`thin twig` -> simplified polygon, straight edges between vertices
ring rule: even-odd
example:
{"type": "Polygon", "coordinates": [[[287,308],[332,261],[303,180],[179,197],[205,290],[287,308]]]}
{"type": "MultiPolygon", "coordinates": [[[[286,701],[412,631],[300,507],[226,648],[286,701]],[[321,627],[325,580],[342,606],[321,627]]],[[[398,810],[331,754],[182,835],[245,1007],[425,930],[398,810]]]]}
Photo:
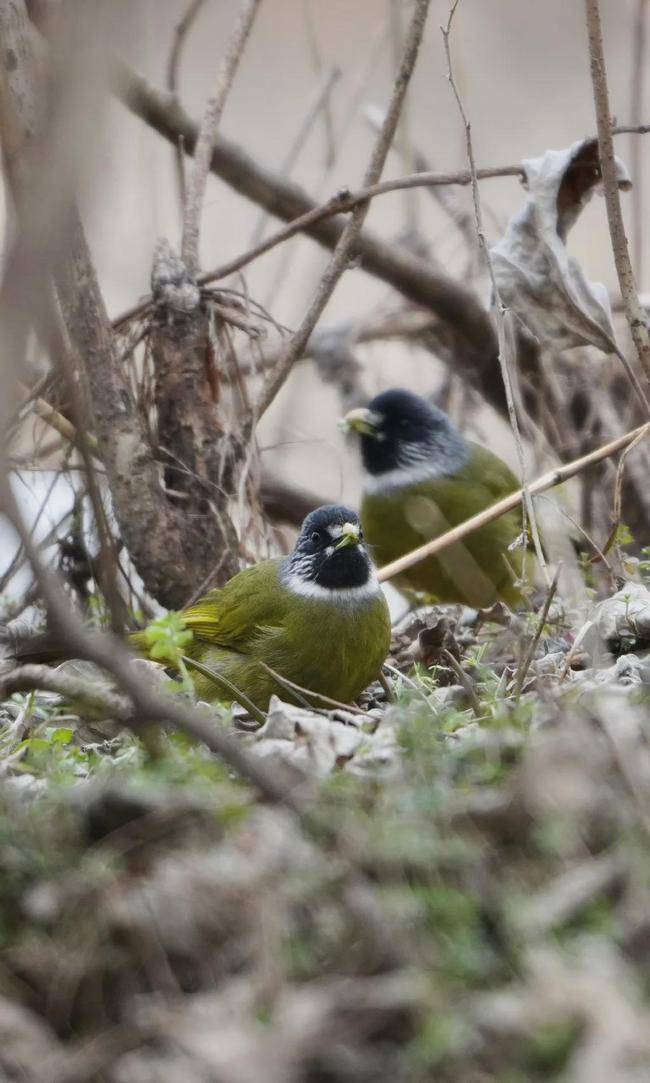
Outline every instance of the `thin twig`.
{"type": "Polygon", "coordinates": [[[176,94],[178,90],[178,77],[181,55],[189,32],[205,0],[190,0],[188,7],[176,26],[169,56],[166,77],[166,84],[172,94],[176,94]]]}
{"type": "MultiPolygon", "coordinates": [[[[166,77],[166,84],[171,94],[178,94],[178,76],[182,52],[189,32],[205,0],[190,0],[188,8],[176,26],[169,56],[166,77]]],[[[185,204],[185,155],[181,137],[174,148],[181,212],[185,204]]]]}
{"type": "Polygon", "coordinates": [[[546,597],[537,625],[535,632],[521,661],[518,668],[513,691],[514,699],[519,700],[527,674],[531,664],[545,625],[551,605],[556,593],[562,566],[560,562],[547,592],[546,597]]]}
{"type": "MultiPolygon", "coordinates": [[[[447,76],[465,129],[466,149],[472,179],[471,186],[478,240],[487,265],[493,293],[493,308],[497,326],[498,348],[498,358],[503,381],[509,418],[516,446],[524,496],[523,506],[525,511],[524,524],[526,517],[529,522],[537,558],[548,583],[548,572],[539,534],[534,506],[527,485],[527,467],[514,398],[510,370],[516,364],[512,324],[507,323],[507,311],[500,297],[489,249],[484,235],[481,205],[471,135],[471,127],[454,79],[449,39],[453,20],[460,0],[454,0],[450,10],[446,27],[441,27],[448,70],[447,76]]],[[[522,559],[522,574],[525,569],[525,559],[522,559]]]]}
{"type": "Polygon", "coordinates": [[[183,656],[182,661],[187,668],[192,669],[199,673],[223,692],[226,692],[262,726],[266,720],[264,715],[256,706],[245,693],[221,673],[188,656],[183,656]]]}
{"type": "MultiPolygon", "coordinates": [[[[633,122],[639,123],[643,107],[646,60],[647,0],[636,0],[637,6],[633,32],[633,60],[631,68],[630,103],[630,115],[633,122]]],[[[632,195],[633,262],[636,279],[642,287],[643,281],[643,209],[642,156],[640,142],[636,139],[631,140],[630,166],[633,183],[632,195]]]]}
{"type": "MultiPolygon", "coordinates": [[[[343,710],[362,715],[367,714],[364,710],[354,705],[347,704],[322,694],[313,691],[292,681],[283,675],[263,661],[259,661],[259,665],[272,676],[282,685],[305,696],[318,700],[330,708],[343,710]]],[[[308,707],[312,708],[311,704],[307,703],[308,707]]]]}
{"type": "MultiPolygon", "coordinates": [[[[442,173],[438,171],[423,171],[365,186],[353,192],[344,189],[326,201],[290,222],[264,241],[220,267],[205,272],[198,276],[198,284],[205,284],[225,277],[240,269],[268,251],[323,219],[350,211],[372,199],[382,195],[405,189],[456,184],[465,186],[471,184],[471,172],[466,170],[453,173],[442,173]]],[[[507,166],[477,170],[477,179],[486,179],[505,176],[525,177],[521,166],[507,166]]],[[[119,317],[120,322],[124,322],[124,317],[119,317]]]]}
{"type": "MultiPolygon", "coordinates": [[[[260,418],[275,398],[297,360],[301,355],[313,330],[349,261],[369,209],[369,202],[364,202],[355,207],[338,241],[331,260],[321,280],[303,321],[283,352],[277,365],[262,390],[256,413],[260,418]]],[[[376,141],[371,158],[364,177],[364,186],[376,184],[379,180],[396,128],[409,81],[416,62],[427,16],[430,0],[417,0],[407,35],[402,62],[396,78],[390,103],[382,129],[376,141]]]]}
{"type": "MultiPolygon", "coordinates": [[[[44,399],[40,396],[33,401],[33,411],[35,415],[56,431],[67,440],[72,443],[76,442],[78,435],[77,431],[74,425],[44,399]]],[[[96,446],[96,440],[90,435],[88,435],[88,440],[93,442],[93,446],[96,446]]]]}
{"type": "Polygon", "coordinates": [[[458,661],[448,649],[444,648],[441,652],[443,656],[470,700],[472,711],[476,718],[482,718],[482,712],[480,702],[473,683],[470,677],[465,672],[458,661]]]}
{"type": "Polygon", "coordinates": [[[261,0],[241,0],[237,22],[227,46],[217,77],[215,92],[207,103],[199,130],[194,153],[194,166],[187,187],[182,240],[182,258],[190,273],[195,273],[198,266],[198,253],[200,222],[207,180],[215,137],[227,99],[261,0]]]}
{"type": "Polygon", "coordinates": [[[297,811],[297,799],[268,767],[251,756],[235,741],[216,725],[213,714],[187,705],[177,698],[160,692],[150,686],[132,664],[132,656],[119,641],[89,629],[72,610],[58,582],[45,566],[19,511],[8,482],[4,464],[0,462],[0,507],[15,529],[25,549],[47,608],[49,624],[55,631],[62,651],[73,657],[92,662],[110,672],[120,688],[131,700],[132,708],[129,719],[123,716],[124,723],[136,729],[143,723],[154,721],[166,722],[204,744],[262,792],[270,801],[279,802],[297,811]]]}
{"type": "MultiPolygon", "coordinates": [[[[219,160],[212,160],[211,169],[242,193],[288,223],[258,246],[199,277],[199,283],[211,282],[240,270],[254,259],[299,233],[308,232],[322,244],[334,249],[336,238],[326,239],[317,224],[352,209],[366,200],[407,187],[426,187],[449,184],[471,185],[471,173],[466,169],[451,172],[423,171],[371,186],[371,191],[364,190],[332,196],[322,204],[309,206],[300,192],[300,205],[305,209],[298,214],[299,192],[277,175],[260,169],[238,147],[220,137],[213,153],[219,152],[219,160]],[[295,211],[285,211],[291,205],[295,211]]],[[[181,135],[185,154],[190,154],[196,143],[197,127],[173,95],[161,93],[128,65],[121,65],[116,72],[115,92],[128,108],[177,147],[181,135]]],[[[476,170],[478,181],[502,177],[525,178],[520,164],[476,170]]],[[[152,296],[148,295],[114,318],[114,326],[118,327],[146,313],[152,303],[152,296]]],[[[367,243],[363,256],[364,269],[370,274],[379,273],[379,277],[385,277],[385,272],[376,268],[377,253],[368,250],[367,243]]],[[[640,135],[650,133],[650,124],[614,128],[614,134],[636,133],[640,135]]],[[[386,279],[399,290],[392,271],[386,279]]],[[[380,264],[386,264],[386,251],[382,250],[380,264]]],[[[422,298],[409,297],[421,304],[425,303],[422,298]]]]}
{"type": "MultiPolygon", "coordinates": [[[[473,213],[466,207],[464,202],[454,190],[455,185],[431,184],[426,186],[426,191],[443,209],[457,227],[466,242],[474,265],[476,261],[477,241],[473,213]]],[[[421,174],[434,172],[429,158],[419,147],[414,146],[409,160],[406,164],[411,165],[414,171],[421,174]]],[[[364,112],[364,118],[369,126],[376,131],[382,120],[381,110],[369,105],[364,112]]],[[[519,179],[523,181],[524,175],[522,169],[519,179]]],[[[478,170],[479,180],[482,172],[478,170]]]]}
{"type": "MultiPolygon", "coordinates": [[[[436,538],[386,565],[378,571],[379,581],[386,581],[461,540],[520,505],[523,499],[523,490],[519,489],[493,504],[488,508],[436,538]]],[[[581,472],[592,464],[599,462],[631,444],[641,434],[648,432],[648,426],[644,425],[637,428],[581,457],[546,473],[528,485],[528,492],[533,495],[555,487],[581,472]]]]}
{"type": "Polygon", "coordinates": [[[628,248],[619,195],[619,188],[613,144],[608,89],[601,24],[598,0],[585,0],[591,74],[598,134],[599,157],[612,247],[621,294],[624,303],[626,317],[639,360],[646,376],[650,381],[650,337],[644,311],[638,299],[628,248]]]}

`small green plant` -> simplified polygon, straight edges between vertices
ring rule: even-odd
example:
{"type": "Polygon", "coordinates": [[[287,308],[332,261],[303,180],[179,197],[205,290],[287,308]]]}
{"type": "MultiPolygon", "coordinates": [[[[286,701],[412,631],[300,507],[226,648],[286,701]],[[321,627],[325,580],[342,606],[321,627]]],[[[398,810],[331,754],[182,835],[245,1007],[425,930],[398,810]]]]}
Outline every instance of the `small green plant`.
{"type": "Polygon", "coordinates": [[[187,648],[193,639],[193,632],[186,627],[182,614],[175,612],[171,612],[166,615],[155,620],[148,625],[144,632],[146,647],[150,658],[170,665],[177,669],[181,677],[181,689],[193,698],[194,694],[193,684],[186,667],[183,657],[187,652],[187,648]]]}
{"type": "Polygon", "coordinates": [[[622,547],[633,543],[633,536],[628,526],[623,523],[619,523],[616,529],[613,541],[613,545],[616,547],[622,547]]]}

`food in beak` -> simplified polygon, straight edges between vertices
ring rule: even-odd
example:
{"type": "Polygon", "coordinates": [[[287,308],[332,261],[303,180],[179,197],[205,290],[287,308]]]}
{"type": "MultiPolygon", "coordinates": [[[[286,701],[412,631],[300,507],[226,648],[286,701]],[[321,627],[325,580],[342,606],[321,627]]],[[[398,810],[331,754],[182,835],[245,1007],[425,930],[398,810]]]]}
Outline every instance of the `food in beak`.
{"type": "Polygon", "coordinates": [[[377,417],[373,412],[366,408],[358,408],[350,411],[339,421],[339,426],[342,431],[347,432],[356,432],[361,434],[372,435],[375,433],[377,425],[377,417]]]}
{"type": "Polygon", "coordinates": [[[343,524],[341,537],[335,546],[335,550],[340,550],[344,548],[356,545],[359,543],[359,531],[358,527],[350,523],[343,524]]]}

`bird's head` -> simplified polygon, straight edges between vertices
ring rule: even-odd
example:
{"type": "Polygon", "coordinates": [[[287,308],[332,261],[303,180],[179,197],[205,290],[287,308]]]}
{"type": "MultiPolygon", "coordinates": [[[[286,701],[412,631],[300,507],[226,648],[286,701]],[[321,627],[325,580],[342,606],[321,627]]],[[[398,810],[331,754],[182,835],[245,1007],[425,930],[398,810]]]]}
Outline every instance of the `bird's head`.
{"type": "Polygon", "coordinates": [[[420,396],[403,389],[392,389],[383,392],[371,400],[367,407],[351,410],[340,422],[342,430],[359,434],[364,467],[370,475],[380,475],[389,471],[401,470],[427,463],[437,468],[440,473],[451,472],[466,459],[465,441],[446,414],[420,396]]]}
{"type": "Polygon", "coordinates": [[[368,587],[376,582],[374,568],[363,540],[363,535],[357,514],[350,509],[337,505],[324,505],[311,512],[304,521],[293,551],[285,563],[285,573],[294,589],[304,585],[304,593],[317,593],[319,589],[336,591],[368,587]]]}

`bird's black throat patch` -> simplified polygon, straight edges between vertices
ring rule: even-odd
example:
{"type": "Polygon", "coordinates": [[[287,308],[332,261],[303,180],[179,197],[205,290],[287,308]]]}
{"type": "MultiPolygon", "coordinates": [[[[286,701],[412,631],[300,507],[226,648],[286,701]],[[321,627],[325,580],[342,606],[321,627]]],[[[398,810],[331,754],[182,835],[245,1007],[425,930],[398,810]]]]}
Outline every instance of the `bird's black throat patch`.
{"type": "Polygon", "coordinates": [[[366,585],[370,576],[370,565],[368,557],[363,545],[357,545],[339,550],[324,559],[316,571],[314,582],[327,589],[347,589],[366,585]]]}

